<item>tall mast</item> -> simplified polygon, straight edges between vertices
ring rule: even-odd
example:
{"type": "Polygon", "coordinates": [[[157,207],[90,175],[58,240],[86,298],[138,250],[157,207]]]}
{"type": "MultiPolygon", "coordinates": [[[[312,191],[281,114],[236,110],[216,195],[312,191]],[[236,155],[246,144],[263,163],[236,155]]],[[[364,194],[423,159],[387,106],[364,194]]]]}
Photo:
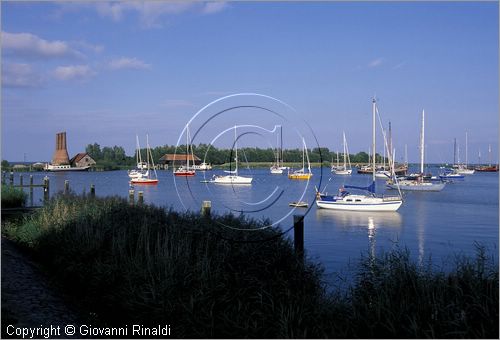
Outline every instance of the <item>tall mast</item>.
{"type": "Polygon", "coordinates": [[[282,125],[280,125],[280,147],[279,156],[279,160],[281,163],[281,165],[278,164],[278,166],[282,166],[283,164],[283,142],[282,129],[282,125]]]}
{"type": "Polygon", "coordinates": [[[456,138],[454,138],[454,160],[453,164],[456,164],[456,138]]]}
{"type": "Polygon", "coordinates": [[[238,156],[237,149],[238,151],[237,145],[237,141],[236,124],[234,128],[235,138],[235,174],[238,175],[238,156]]]}
{"type": "MultiPolygon", "coordinates": [[[[138,136],[136,133],[136,148],[137,146],[136,158],[138,165],[138,167],[141,162],[142,164],[142,159],[140,150],[140,146],[138,136]]],[[[142,165],[141,166],[142,168],[142,165]]]]}
{"type": "Polygon", "coordinates": [[[372,103],[372,148],[373,152],[372,163],[372,181],[375,182],[375,157],[376,137],[375,135],[376,131],[375,127],[376,111],[376,102],[375,98],[373,98],[372,103]]]}
{"type": "Polygon", "coordinates": [[[424,143],[425,135],[424,124],[425,114],[423,109],[422,113],[422,117],[421,134],[420,153],[420,173],[423,174],[424,172],[424,150],[425,146],[424,143]]]}
{"type": "Polygon", "coordinates": [[[305,142],[303,137],[303,168],[301,169],[305,170],[305,142]]]}
{"type": "Polygon", "coordinates": [[[488,153],[489,151],[489,166],[491,166],[491,144],[489,144],[488,153]]]}
{"type": "Polygon", "coordinates": [[[149,174],[150,162],[149,145],[149,143],[148,134],[146,135],[147,145],[147,151],[146,149],[147,155],[147,168],[149,174]]]}
{"type": "Polygon", "coordinates": [[[407,168],[408,164],[408,160],[407,149],[407,144],[405,144],[405,165],[407,168]]]}
{"type": "Polygon", "coordinates": [[[393,159],[393,155],[392,150],[393,150],[392,143],[392,135],[391,122],[389,122],[389,142],[388,153],[388,157],[389,163],[391,163],[391,159],[393,159]]]}
{"type": "Polygon", "coordinates": [[[186,163],[186,170],[190,169],[189,168],[189,129],[187,123],[186,126],[186,163]]]}
{"type": "Polygon", "coordinates": [[[465,166],[467,169],[468,165],[468,134],[466,131],[465,144],[465,166]]]}
{"type": "Polygon", "coordinates": [[[343,150],[344,154],[343,156],[344,166],[344,170],[348,169],[347,168],[346,159],[346,144],[345,131],[343,131],[343,150]]]}

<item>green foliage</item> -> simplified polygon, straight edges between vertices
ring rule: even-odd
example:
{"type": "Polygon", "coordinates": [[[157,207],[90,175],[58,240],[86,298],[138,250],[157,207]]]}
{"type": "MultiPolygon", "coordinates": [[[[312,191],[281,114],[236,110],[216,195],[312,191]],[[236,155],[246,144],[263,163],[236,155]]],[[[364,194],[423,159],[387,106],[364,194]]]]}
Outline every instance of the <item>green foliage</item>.
{"type": "Polygon", "coordinates": [[[245,229],[263,227],[265,222],[249,221],[229,215],[208,219],[192,214],[180,214],[149,206],[131,206],[120,198],[94,199],[65,196],[53,200],[34,216],[28,218],[17,228],[10,228],[6,232],[10,237],[34,250],[39,258],[78,301],[82,301],[87,312],[97,316],[94,325],[121,326],[134,323],[148,325],[171,324],[176,337],[202,338],[217,337],[305,337],[309,333],[320,334],[314,323],[315,305],[321,303],[323,291],[320,279],[321,270],[316,265],[304,264],[295,257],[290,241],[279,236],[279,231],[271,228],[258,232],[237,232],[221,226],[230,225],[245,229]],[[262,238],[271,240],[258,243],[262,238]],[[229,241],[236,238],[239,242],[229,241]]]}
{"type": "Polygon", "coordinates": [[[461,257],[457,259],[454,270],[447,274],[433,271],[431,261],[420,266],[410,260],[409,251],[397,251],[384,254],[377,258],[366,258],[361,261],[357,284],[352,290],[352,316],[351,325],[354,337],[363,338],[391,338],[395,336],[403,338],[498,338],[498,307],[499,295],[498,266],[493,259],[486,257],[484,248],[478,247],[476,259],[461,257]]]}
{"type": "MultiPolygon", "coordinates": [[[[99,144],[95,143],[87,145],[86,150],[97,163],[97,167],[107,169],[111,168],[116,169],[120,166],[135,166],[135,156],[127,156],[123,148],[118,146],[101,148],[99,144]]],[[[234,150],[228,149],[218,149],[212,146],[205,144],[193,145],[193,153],[203,161],[217,165],[228,163],[235,160],[234,150]]],[[[271,148],[263,149],[259,148],[243,147],[239,149],[239,161],[257,163],[262,162],[273,163],[276,159],[276,150],[271,148]]],[[[329,162],[336,159],[336,152],[331,152],[328,148],[323,147],[319,148],[314,148],[308,151],[309,159],[311,163],[329,162]]],[[[174,146],[163,145],[151,149],[154,162],[157,164],[160,158],[166,154],[185,154],[186,145],[181,145],[177,148],[174,146]]],[[[285,162],[302,163],[302,149],[299,148],[283,150],[283,157],[285,162]]],[[[351,163],[367,163],[369,158],[366,152],[361,152],[355,155],[350,155],[351,163]]],[[[146,149],[141,149],[142,158],[146,159],[146,149]]],[[[382,158],[377,154],[377,160],[382,158]]]]}
{"type": "Polygon", "coordinates": [[[4,171],[8,171],[10,169],[10,165],[8,161],[6,160],[2,160],[1,165],[1,170],[4,171]]]}
{"type": "Polygon", "coordinates": [[[7,185],[1,185],[1,208],[11,208],[24,207],[27,198],[27,194],[21,189],[15,188],[11,186],[7,185]]]}

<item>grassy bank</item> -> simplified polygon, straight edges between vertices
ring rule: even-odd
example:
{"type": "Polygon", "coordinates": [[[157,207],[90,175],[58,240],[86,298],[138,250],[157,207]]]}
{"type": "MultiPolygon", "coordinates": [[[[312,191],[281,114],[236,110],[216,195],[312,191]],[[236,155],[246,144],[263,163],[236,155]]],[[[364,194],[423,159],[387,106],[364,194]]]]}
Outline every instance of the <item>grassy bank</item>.
{"type": "Polygon", "coordinates": [[[1,189],[1,208],[13,208],[24,207],[27,199],[27,194],[21,189],[12,187],[12,186],[2,184],[1,189]]]}
{"type": "Polygon", "coordinates": [[[480,250],[476,258],[457,261],[455,270],[448,274],[433,271],[431,266],[420,267],[412,263],[407,252],[394,252],[376,259],[366,258],[361,260],[356,281],[347,292],[326,293],[320,266],[308,261],[304,263],[296,258],[291,243],[280,235],[279,230],[270,228],[257,232],[244,232],[222,227],[228,225],[244,229],[252,229],[263,226],[265,222],[251,221],[227,215],[207,219],[195,214],[181,214],[150,206],[131,206],[119,198],[95,199],[68,196],[55,198],[39,212],[20,223],[3,225],[3,233],[31,251],[53,277],[59,281],[89,318],[93,325],[121,326],[134,323],[146,325],[171,324],[173,337],[207,338],[248,337],[252,338],[393,337],[498,337],[498,267],[480,250]]]}

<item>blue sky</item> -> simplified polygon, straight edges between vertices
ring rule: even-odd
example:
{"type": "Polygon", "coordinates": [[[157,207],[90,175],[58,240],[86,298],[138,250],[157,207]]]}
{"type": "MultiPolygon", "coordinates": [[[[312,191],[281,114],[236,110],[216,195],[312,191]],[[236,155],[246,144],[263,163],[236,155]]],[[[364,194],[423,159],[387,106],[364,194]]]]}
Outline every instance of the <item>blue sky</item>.
{"type": "MultiPolygon", "coordinates": [[[[50,160],[55,146],[55,133],[66,130],[70,156],[84,150],[87,144],[96,142],[103,146],[123,145],[129,155],[133,155],[136,133],[143,137],[148,132],[152,146],[176,143],[185,124],[200,108],[222,96],[242,92],[255,92],[278,98],[295,108],[309,124],[321,145],[333,150],[340,149],[344,129],[351,153],[368,150],[371,142],[371,96],[376,95],[383,123],[392,122],[395,151],[401,157],[406,143],[410,161],[417,161],[421,111],[425,108],[427,162],[451,162],[453,158],[453,139],[457,138],[464,161],[465,132],[468,132],[469,162],[475,162],[480,149],[483,160],[487,159],[488,144],[492,145],[494,161],[498,160],[498,78],[498,3],[426,2],[315,2],[155,2],[98,2],[96,3],[2,2],[2,158],[11,161],[26,159],[30,161],[50,160]]],[[[228,117],[206,136],[238,123],[271,124],[271,120],[243,111],[238,117],[228,117]]],[[[292,138],[285,138],[285,147],[299,147],[300,142],[292,138]]],[[[256,140],[254,145],[265,146],[256,140]]]]}

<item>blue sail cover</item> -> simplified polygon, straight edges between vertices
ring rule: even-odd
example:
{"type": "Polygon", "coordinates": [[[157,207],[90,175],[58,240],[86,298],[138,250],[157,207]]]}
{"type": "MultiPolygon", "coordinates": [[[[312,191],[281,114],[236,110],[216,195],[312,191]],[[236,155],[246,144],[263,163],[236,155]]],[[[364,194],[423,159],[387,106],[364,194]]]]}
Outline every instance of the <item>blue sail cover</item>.
{"type": "Polygon", "coordinates": [[[363,187],[347,185],[343,186],[346,188],[356,189],[370,191],[368,192],[375,193],[375,182],[371,182],[373,183],[371,185],[367,187],[363,187]]]}

